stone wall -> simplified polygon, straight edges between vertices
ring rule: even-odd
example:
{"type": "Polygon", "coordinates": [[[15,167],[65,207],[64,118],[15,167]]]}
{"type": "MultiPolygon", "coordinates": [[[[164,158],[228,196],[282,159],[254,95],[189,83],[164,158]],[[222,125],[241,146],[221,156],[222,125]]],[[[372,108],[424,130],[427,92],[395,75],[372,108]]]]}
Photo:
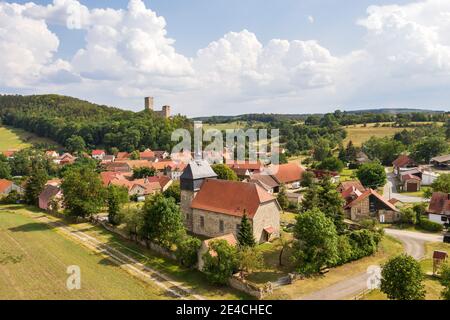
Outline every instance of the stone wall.
{"type": "Polygon", "coordinates": [[[246,293],[258,299],[262,299],[268,295],[272,294],[273,292],[273,288],[270,282],[263,287],[259,287],[253,284],[252,284],[244,279],[242,279],[237,275],[235,275],[230,278],[228,282],[229,286],[235,289],[246,293]]]}
{"type": "Polygon", "coordinates": [[[280,236],[280,211],[276,201],[272,201],[267,203],[262,204],[259,208],[253,219],[253,230],[254,236],[257,241],[261,243],[266,242],[264,232],[265,234],[264,228],[270,227],[274,227],[274,232],[268,240],[271,240],[280,236]]]}
{"type": "Polygon", "coordinates": [[[365,219],[370,218],[370,202],[369,197],[368,197],[361,201],[357,204],[352,207],[350,212],[351,214],[351,220],[356,221],[364,220],[365,219]]]}
{"type": "Polygon", "coordinates": [[[206,211],[198,209],[192,209],[193,215],[192,213],[193,230],[192,228],[193,233],[209,237],[216,237],[231,233],[237,236],[237,227],[241,222],[241,217],[238,217],[229,215],[206,211]],[[224,228],[222,232],[220,229],[220,221],[223,221],[224,228]],[[204,226],[202,226],[202,216],[204,220],[204,226]]]}
{"type": "Polygon", "coordinates": [[[184,219],[184,224],[187,230],[192,232],[193,230],[193,222],[192,218],[193,214],[193,211],[191,207],[192,200],[193,200],[196,194],[195,192],[187,190],[181,190],[181,194],[180,209],[184,219]]]}

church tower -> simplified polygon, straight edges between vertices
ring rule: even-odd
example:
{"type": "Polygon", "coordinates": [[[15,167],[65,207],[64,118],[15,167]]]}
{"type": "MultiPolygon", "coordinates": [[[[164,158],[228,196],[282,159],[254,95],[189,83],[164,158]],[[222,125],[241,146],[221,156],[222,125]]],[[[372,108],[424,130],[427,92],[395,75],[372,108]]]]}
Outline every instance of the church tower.
{"type": "Polygon", "coordinates": [[[205,160],[192,160],[189,164],[185,169],[183,173],[180,178],[181,198],[181,211],[184,217],[185,226],[189,231],[193,231],[193,221],[191,204],[196,195],[200,189],[203,183],[207,179],[216,179],[217,177],[216,173],[214,172],[209,163],[205,160]]]}

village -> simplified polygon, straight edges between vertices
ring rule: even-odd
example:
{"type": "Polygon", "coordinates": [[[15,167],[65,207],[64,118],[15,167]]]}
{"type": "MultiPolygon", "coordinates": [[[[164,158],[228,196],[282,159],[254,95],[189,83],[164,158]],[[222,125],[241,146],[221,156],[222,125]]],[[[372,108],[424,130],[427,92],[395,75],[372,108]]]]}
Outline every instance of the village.
{"type": "MultiPolygon", "coordinates": [[[[228,149],[224,150],[221,163],[210,163],[206,152],[202,155],[188,152],[171,154],[168,150],[147,150],[126,152],[115,149],[113,154],[101,149],[72,153],[53,150],[25,155],[64,173],[36,183],[18,178],[0,180],[0,194],[3,203],[24,203],[34,190],[36,206],[53,216],[75,215],[80,219],[94,223],[177,261],[185,267],[199,269],[214,285],[226,285],[259,299],[272,296],[278,287],[291,284],[313,274],[325,274],[332,268],[376,254],[381,244],[384,226],[390,227],[412,225],[427,232],[442,232],[448,228],[450,219],[450,193],[435,191],[436,181],[449,181],[450,155],[440,155],[431,159],[428,163],[418,163],[405,154],[399,155],[390,166],[382,166],[360,150],[352,163],[347,163],[344,176],[340,172],[309,167],[296,160],[274,165],[256,161],[235,161],[228,149]],[[351,249],[345,256],[323,254],[321,258],[313,258],[311,239],[317,236],[314,232],[344,240],[351,249]],[[268,279],[260,278],[258,270],[264,270],[268,255],[257,247],[275,251],[280,260],[271,267],[281,269],[268,279]],[[301,221],[310,215],[328,225],[322,231],[316,222],[301,221]],[[286,272],[283,266],[285,260],[295,267],[286,272]],[[223,266],[218,265],[218,257],[229,261],[223,266]],[[419,193],[425,187],[427,195],[419,193]],[[311,247],[301,247],[297,241],[311,247]]],[[[11,150],[3,152],[5,161],[13,161],[22,151],[11,150]]],[[[34,166],[32,175],[40,175],[34,166]]]]}

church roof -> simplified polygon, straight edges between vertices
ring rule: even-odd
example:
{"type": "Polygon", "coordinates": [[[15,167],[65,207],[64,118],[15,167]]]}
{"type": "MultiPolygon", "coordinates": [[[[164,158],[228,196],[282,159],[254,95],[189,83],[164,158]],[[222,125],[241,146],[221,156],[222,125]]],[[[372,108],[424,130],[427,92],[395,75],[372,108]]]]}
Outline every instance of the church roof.
{"type": "Polygon", "coordinates": [[[183,172],[183,173],[180,178],[180,179],[193,180],[209,178],[215,178],[218,176],[217,175],[212,168],[209,163],[205,160],[192,160],[188,165],[183,172]]]}

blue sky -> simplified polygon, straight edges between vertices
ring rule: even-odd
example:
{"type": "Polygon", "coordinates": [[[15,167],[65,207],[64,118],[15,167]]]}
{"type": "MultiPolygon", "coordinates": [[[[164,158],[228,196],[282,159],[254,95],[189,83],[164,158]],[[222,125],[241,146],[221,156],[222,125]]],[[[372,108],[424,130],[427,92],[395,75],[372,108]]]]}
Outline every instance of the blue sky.
{"type": "Polygon", "coordinates": [[[107,0],[79,1],[73,0],[33,1],[34,6],[26,5],[29,1],[0,1],[0,14],[5,15],[0,27],[12,36],[29,25],[33,26],[18,44],[0,35],[0,48],[18,50],[15,57],[3,56],[6,70],[0,79],[0,93],[33,93],[56,92],[135,110],[141,107],[144,95],[154,95],[158,104],[171,104],[177,112],[190,115],[233,114],[248,112],[276,112],[287,113],[326,112],[337,108],[348,109],[379,107],[415,107],[448,110],[450,65],[444,61],[450,56],[449,38],[450,5],[445,0],[293,0],[271,1],[249,0],[173,0],[131,1],[107,0]],[[74,6],[87,17],[76,29],[68,28],[64,19],[69,19],[74,6]],[[24,70],[16,70],[10,66],[21,59],[21,54],[27,57],[21,65],[24,70]],[[109,14],[96,14],[94,8],[108,9],[109,14]],[[443,19],[434,19],[432,12],[442,15],[443,19]]]}

